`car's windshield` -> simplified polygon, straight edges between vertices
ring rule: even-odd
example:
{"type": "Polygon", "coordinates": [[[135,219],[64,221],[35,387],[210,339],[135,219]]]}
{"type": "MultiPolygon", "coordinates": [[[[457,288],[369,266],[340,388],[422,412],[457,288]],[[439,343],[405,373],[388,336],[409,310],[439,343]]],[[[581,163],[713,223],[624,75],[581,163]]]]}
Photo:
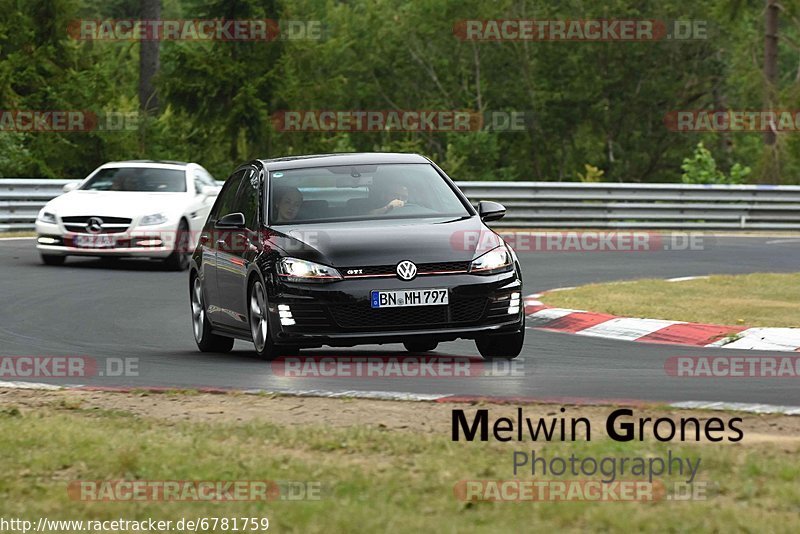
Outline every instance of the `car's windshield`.
{"type": "Polygon", "coordinates": [[[133,192],[186,192],[186,184],[185,171],[181,169],[173,169],[138,167],[122,167],[120,168],[105,168],[100,170],[85,183],[80,189],[85,190],[133,192]]]}
{"type": "Polygon", "coordinates": [[[271,224],[295,224],[350,220],[397,218],[418,218],[451,216],[460,217],[469,215],[467,208],[439,173],[430,164],[385,164],[377,165],[333,166],[271,172],[269,200],[271,224]]]}

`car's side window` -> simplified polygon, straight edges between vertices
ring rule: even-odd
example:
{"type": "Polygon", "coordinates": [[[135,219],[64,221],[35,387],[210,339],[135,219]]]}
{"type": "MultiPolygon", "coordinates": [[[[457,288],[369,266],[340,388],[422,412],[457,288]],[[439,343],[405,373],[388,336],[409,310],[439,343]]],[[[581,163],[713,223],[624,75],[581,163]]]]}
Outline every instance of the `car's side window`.
{"type": "Polygon", "coordinates": [[[244,214],[247,228],[251,230],[258,230],[258,224],[259,186],[258,175],[253,169],[249,169],[246,174],[239,189],[237,197],[234,211],[240,212],[244,214]]]}
{"type": "Polygon", "coordinates": [[[210,214],[209,219],[215,221],[221,217],[234,212],[235,201],[241,180],[244,175],[245,171],[241,170],[232,175],[225,183],[210,214]]]}

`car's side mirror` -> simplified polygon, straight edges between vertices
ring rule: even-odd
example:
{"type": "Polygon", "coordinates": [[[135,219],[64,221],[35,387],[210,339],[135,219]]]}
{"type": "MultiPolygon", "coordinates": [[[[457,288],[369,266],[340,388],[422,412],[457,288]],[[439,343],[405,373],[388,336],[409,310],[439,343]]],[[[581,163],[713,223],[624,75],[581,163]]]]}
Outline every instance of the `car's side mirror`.
{"type": "Polygon", "coordinates": [[[74,190],[78,187],[79,183],[80,182],[72,182],[65,184],[62,189],[65,194],[74,190]]]}
{"type": "Polygon", "coordinates": [[[504,217],[506,209],[502,204],[491,201],[480,201],[478,205],[478,211],[479,215],[483,221],[491,221],[498,220],[504,217]]]}
{"type": "Polygon", "coordinates": [[[221,187],[216,186],[205,185],[201,187],[199,194],[207,198],[216,196],[219,194],[221,187]]]}
{"type": "Polygon", "coordinates": [[[215,225],[217,228],[234,229],[241,229],[245,228],[245,218],[244,214],[240,212],[231,213],[224,216],[217,220],[215,225]]]}

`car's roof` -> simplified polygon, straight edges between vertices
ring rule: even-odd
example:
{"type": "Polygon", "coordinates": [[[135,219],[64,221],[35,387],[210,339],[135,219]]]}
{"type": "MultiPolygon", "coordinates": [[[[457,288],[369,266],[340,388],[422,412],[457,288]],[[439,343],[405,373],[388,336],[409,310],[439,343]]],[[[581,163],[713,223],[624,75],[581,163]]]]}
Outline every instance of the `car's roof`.
{"type": "Polygon", "coordinates": [[[419,154],[401,153],[388,153],[373,152],[369,153],[342,153],[294,156],[260,160],[269,171],[294,169],[314,167],[380,164],[415,163],[431,163],[428,159],[419,154]]]}
{"type": "Polygon", "coordinates": [[[198,164],[177,161],[165,160],[127,160],[123,161],[108,162],[101,166],[107,168],[126,167],[150,167],[155,168],[186,167],[198,164]]]}

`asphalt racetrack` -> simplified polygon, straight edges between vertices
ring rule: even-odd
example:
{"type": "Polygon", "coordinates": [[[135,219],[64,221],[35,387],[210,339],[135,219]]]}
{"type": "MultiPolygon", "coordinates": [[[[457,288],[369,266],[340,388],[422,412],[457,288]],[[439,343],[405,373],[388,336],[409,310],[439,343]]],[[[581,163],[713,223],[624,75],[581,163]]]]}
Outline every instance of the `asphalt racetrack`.
{"type": "MultiPolygon", "coordinates": [[[[800,390],[793,379],[715,378],[679,378],[666,375],[664,361],[671,356],[741,355],[740,351],[625,342],[528,329],[519,372],[512,376],[471,376],[463,378],[402,377],[382,378],[290,378],[273,373],[271,364],[257,358],[250,344],[238,340],[231,354],[202,354],[196,349],[192,334],[188,297],[188,273],[165,272],[158,262],[126,260],[111,265],[93,258],[69,258],[64,268],[42,266],[32,239],[0,240],[0,297],[0,356],[89,356],[99,361],[109,358],[138,358],[138,377],[32,378],[28,381],[70,385],[195,388],[214,387],[275,391],[314,390],[337,392],[388,392],[542,398],[635,399],[655,401],[718,401],[800,406],[800,390]]],[[[800,237],[706,237],[703,250],[643,252],[520,252],[526,295],[548,289],[594,282],[652,277],[665,278],[722,273],[793,272],[800,266],[800,237]]],[[[375,345],[341,349],[324,348],[304,351],[301,355],[386,356],[407,354],[401,345],[375,345]]],[[[471,340],[440,344],[434,355],[466,357],[476,370],[484,366],[471,340]]]]}

